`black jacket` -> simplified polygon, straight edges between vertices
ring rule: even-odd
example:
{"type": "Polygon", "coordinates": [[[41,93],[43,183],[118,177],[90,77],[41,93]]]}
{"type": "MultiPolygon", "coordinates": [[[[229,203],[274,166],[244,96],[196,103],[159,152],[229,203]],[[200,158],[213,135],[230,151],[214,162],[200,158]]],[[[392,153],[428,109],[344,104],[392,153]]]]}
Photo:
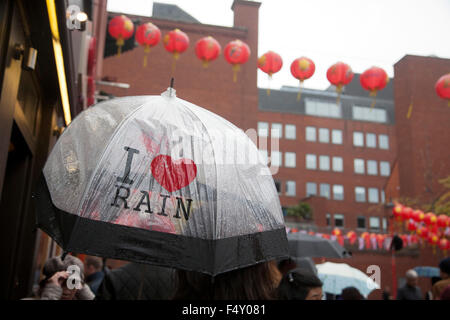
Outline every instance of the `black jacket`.
{"type": "Polygon", "coordinates": [[[129,263],[119,268],[111,270],[105,270],[105,277],[97,292],[96,300],[167,300],[172,298],[174,286],[174,271],[173,269],[143,264],[133,263],[129,263]]]}

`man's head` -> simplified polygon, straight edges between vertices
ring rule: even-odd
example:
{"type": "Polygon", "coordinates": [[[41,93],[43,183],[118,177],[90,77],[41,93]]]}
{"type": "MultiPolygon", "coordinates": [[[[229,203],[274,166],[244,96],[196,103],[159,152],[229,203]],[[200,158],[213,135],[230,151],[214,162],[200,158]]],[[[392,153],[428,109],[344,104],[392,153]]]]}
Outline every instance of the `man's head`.
{"type": "Polygon", "coordinates": [[[102,258],[94,256],[86,256],[84,264],[85,266],[85,275],[86,277],[97,272],[101,271],[103,266],[103,262],[102,258]]]}
{"type": "Polygon", "coordinates": [[[442,279],[446,279],[450,278],[450,257],[448,257],[440,261],[439,266],[440,270],[440,274],[442,279]]]}
{"type": "Polygon", "coordinates": [[[312,273],[304,270],[300,268],[297,268],[287,273],[283,278],[278,289],[278,294],[280,299],[285,300],[321,300],[323,295],[322,288],[322,283],[318,277],[312,273]]]}
{"type": "Polygon", "coordinates": [[[407,271],[405,277],[406,275],[406,282],[409,286],[413,287],[417,286],[418,282],[418,275],[416,271],[412,269],[411,269],[407,271]]]}

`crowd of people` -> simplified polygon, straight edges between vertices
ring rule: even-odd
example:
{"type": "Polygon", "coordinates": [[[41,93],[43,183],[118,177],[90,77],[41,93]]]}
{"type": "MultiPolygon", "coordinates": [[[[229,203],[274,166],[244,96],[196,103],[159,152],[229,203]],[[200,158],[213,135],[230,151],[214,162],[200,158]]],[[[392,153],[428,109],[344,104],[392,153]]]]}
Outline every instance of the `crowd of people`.
{"type": "MultiPolygon", "coordinates": [[[[50,258],[43,267],[43,276],[35,296],[27,299],[56,300],[162,300],[273,300],[321,300],[325,298],[322,288],[323,284],[317,275],[309,270],[297,267],[295,263],[289,259],[281,261],[269,261],[244,268],[220,274],[214,277],[202,273],[134,263],[129,263],[119,268],[111,270],[104,265],[104,259],[92,256],[86,256],[84,263],[78,258],[68,254],[62,261],[61,256],[50,258]],[[67,285],[71,273],[67,271],[69,266],[78,266],[80,273],[80,286],[73,288],[67,285]]],[[[432,278],[433,283],[432,290],[424,295],[418,285],[418,274],[413,270],[407,270],[406,275],[406,284],[398,289],[396,300],[450,300],[450,257],[439,262],[440,278],[432,278]]],[[[335,298],[339,300],[364,300],[364,296],[355,287],[347,287],[335,298]]],[[[386,289],[383,293],[383,299],[393,299],[386,289]]]]}

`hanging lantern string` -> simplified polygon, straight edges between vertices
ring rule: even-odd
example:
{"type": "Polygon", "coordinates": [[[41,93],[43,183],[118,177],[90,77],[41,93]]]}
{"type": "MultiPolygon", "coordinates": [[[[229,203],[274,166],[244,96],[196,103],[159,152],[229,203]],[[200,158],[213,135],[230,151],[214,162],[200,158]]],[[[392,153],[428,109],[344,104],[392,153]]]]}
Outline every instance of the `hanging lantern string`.
{"type": "Polygon", "coordinates": [[[117,55],[120,56],[121,54],[121,49],[124,44],[124,39],[121,37],[119,37],[116,42],[116,43],[118,47],[117,55]]]}
{"type": "Polygon", "coordinates": [[[303,80],[300,80],[299,85],[299,91],[297,95],[297,101],[300,101],[302,90],[303,84],[303,80]]]}
{"type": "Polygon", "coordinates": [[[270,86],[272,77],[272,73],[269,73],[268,76],[268,82],[267,95],[270,96],[270,86]]]}
{"type": "Polygon", "coordinates": [[[238,64],[234,64],[232,68],[233,72],[233,82],[237,82],[237,73],[240,69],[240,65],[238,64]]]}
{"type": "Polygon", "coordinates": [[[176,68],[176,61],[177,61],[179,57],[179,53],[178,52],[174,52],[176,53],[173,53],[172,69],[172,76],[174,75],[176,68]]]}
{"type": "Polygon", "coordinates": [[[147,55],[150,51],[150,46],[147,44],[144,49],[145,54],[144,55],[143,67],[146,67],[147,65],[147,55]]]}
{"type": "Polygon", "coordinates": [[[373,109],[376,103],[377,91],[378,90],[374,90],[370,92],[370,96],[374,97],[373,98],[371,105],[371,109],[373,109]]]}
{"type": "Polygon", "coordinates": [[[339,108],[340,103],[340,99],[343,86],[340,83],[337,87],[336,92],[337,90],[337,96],[336,103],[339,108]]]}

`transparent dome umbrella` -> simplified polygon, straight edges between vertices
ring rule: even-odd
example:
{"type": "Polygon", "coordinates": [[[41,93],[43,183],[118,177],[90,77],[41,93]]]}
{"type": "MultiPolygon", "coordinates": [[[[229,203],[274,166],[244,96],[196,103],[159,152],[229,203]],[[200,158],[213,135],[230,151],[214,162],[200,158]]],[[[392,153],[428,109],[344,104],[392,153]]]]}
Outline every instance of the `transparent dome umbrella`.
{"type": "Polygon", "coordinates": [[[288,245],[283,217],[274,181],[256,146],[243,131],[214,113],[176,97],[174,89],[170,88],[159,96],[142,96],[118,98],[103,102],[80,113],[63,133],[49,155],[35,196],[37,207],[37,224],[59,244],[65,252],[73,252],[197,271],[213,275],[274,259],[288,256],[288,245]]]}

